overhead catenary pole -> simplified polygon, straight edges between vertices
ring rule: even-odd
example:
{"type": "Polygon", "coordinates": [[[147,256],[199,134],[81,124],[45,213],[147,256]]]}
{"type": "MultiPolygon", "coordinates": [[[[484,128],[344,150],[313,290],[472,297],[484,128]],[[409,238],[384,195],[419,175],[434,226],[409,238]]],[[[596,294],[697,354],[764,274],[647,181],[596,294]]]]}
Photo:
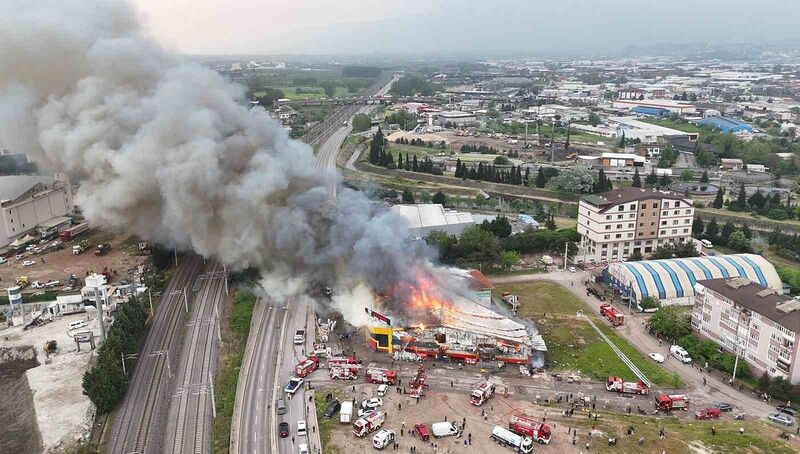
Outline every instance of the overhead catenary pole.
{"type": "Polygon", "coordinates": [[[101,341],[104,341],[106,338],[103,309],[103,303],[100,292],[100,287],[98,283],[97,277],[96,276],[94,282],[95,298],[96,306],[98,314],[98,319],[100,335],[101,341]]]}
{"type": "Polygon", "coordinates": [[[568,251],[569,242],[565,242],[564,264],[564,268],[565,270],[567,269],[568,251]]]}

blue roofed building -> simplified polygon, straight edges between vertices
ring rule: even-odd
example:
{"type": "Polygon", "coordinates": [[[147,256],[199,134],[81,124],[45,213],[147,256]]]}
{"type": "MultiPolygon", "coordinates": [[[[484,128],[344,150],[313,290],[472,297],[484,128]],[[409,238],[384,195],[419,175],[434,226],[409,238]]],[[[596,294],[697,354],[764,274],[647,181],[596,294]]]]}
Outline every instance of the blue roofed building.
{"type": "Polygon", "coordinates": [[[669,109],[663,108],[652,107],[642,106],[636,106],[630,111],[637,114],[644,115],[660,117],[669,117],[672,113],[669,109]]]}
{"type": "Polygon", "coordinates": [[[733,133],[740,132],[753,133],[753,127],[741,121],[720,116],[714,116],[712,117],[708,117],[698,121],[698,124],[710,126],[720,130],[726,133],[733,133]]]}
{"type": "Polygon", "coordinates": [[[782,283],[774,266],[761,256],[753,254],[734,254],[713,256],[612,263],[604,270],[604,278],[612,287],[631,299],[632,303],[638,305],[643,298],[650,296],[659,300],[662,305],[694,305],[695,284],[701,280],[742,277],[778,292],[782,292],[782,283]]]}

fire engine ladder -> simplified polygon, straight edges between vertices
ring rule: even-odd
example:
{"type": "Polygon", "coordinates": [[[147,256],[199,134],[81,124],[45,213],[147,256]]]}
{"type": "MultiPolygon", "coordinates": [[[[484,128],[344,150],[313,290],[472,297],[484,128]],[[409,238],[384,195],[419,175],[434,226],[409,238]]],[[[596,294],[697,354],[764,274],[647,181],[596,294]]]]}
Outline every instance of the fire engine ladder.
{"type": "Polygon", "coordinates": [[[590,318],[581,312],[579,312],[577,317],[583,317],[597,332],[601,337],[610,347],[627,367],[643,382],[650,388],[654,387],[652,383],[644,374],[599,328],[595,324],[590,318]]]}

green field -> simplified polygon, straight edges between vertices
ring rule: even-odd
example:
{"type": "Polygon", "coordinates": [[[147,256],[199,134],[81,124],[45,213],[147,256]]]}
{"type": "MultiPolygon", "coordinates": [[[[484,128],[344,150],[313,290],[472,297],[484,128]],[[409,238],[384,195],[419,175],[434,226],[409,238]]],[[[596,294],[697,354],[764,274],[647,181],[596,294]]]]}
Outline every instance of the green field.
{"type": "Polygon", "coordinates": [[[388,145],[388,150],[392,152],[395,157],[396,157],[398,151],[402,153],[405,158],[406,155],[411,156],[417,155],[418,159],[426,157],[441,156],[450,156],[450,149],[445,149],[443,150],[437,147],[429,148],[427,147],[399,144],[390,141],[388,145]]]}
{"type": "Polygon", "coordinates": [[[676,120],[668,119],[663,119],[649,118],[650,117],[643,119],[644,122],[685,132],[692,133],[702,133],[704,129],[692,123],[688,123],[676,120]]]}
{"type": "MultiPolygon", "coordinates": [[[[546,359],[549,367],[552,371],[569,370],[577,370],[586,376],[598,380],[604,380],[611,376],[619,376],[627,380],[634,380],[635,376],[630,371],[592,327],[582,319],[576,317],[576,312],[581,311],[592,316],[587,305],[567,289],[559,284],[547,280],[526,283],[497,285],[497,293],[508,291],[518,296],[521,304],[518,315],[530,318],[534,320],[547,345],[546,359]]],[[[664,386],[678,387],[682,384],[678,376],[667,371],[652,361],[644,359],[642,353],[610,329],[604,321],[594,316],[595,323],[628,357],[653,383],[664,386]]]]}
{"type": "MultiPolygon", "coordinates": [[[[321,86],[304,86],[300,87],[296,86],[276,86],[274,87],[268,87],[278,89],[282,91],[287,99],[294,100],[317,99],[326,97],[324,90],[321,86]],[[297,87],[306,92],[302,93],[296,93],[297,87]]],[[[349,92],[346,87],[340,86],[336,87],[335,97],[350,97],[355,96],[358,94],[349,92]]],[[[255,98],[265,95],[265,91],[259,91],[254,93],[255,98]]]]}

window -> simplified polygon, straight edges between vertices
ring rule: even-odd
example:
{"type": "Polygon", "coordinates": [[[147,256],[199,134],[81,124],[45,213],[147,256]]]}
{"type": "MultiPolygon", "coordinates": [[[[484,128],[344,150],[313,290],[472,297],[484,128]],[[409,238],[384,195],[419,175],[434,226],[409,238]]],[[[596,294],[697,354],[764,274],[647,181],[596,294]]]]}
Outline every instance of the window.
{"type": "Polygon", "coordinates": [[[655,224],[655,222],[651,222],[650,225],[650,226],[654,226],[655,224]]]}
{"type": "Polygon", "coordinates": [[[675,210],[673,213],[674,215],[678,215],[679,214],[679,210],[675,210]]]}
{"type": "Polygon", "coordinates": [[[629,238],[631,238],[635,235],[632,233],[628,233],[627,236],[629,238]]]}
{"type": "Polygon", "coordinates": [[[663,225],[667,225],[667,221],[665,220],[661,222],[662,227],[663,225]]]}
{"type": "Polygon", "coordinates": [[[606,218],[606,220],[611,220],[612,216],[611,215],[607,215],[606,218]]]}
{"type": "Polygon", "coordinates": [[[617,216],[617,219],[622,219],[623,217],[623,215],[621,214],[617,216]]]}
{"type": "Polygon", "coordinates": [[[616,227],[616,229],[620,229],[622,228],[622,224],[617,224],[616,227]]]}
{"type": "Polygon", "coordinates": [[[621,234],[616,234],[615,237],[617,239],[621,238],[621,234]]]}
{"type": "Polygon", "coordinates": [[[686,211],[685,209],[685,214],[687,214],[687,215],[691,214],[691,209],[687,209],[686,211]]]}
{"type": "Polygon", "coordinates": [[[666,231],[662,230],[660,231],[660,235],[665,235],[666,233],[666,231]]]}
{"type": "Polygon", "coordinates": [[[644,250],[645,253],[648,253],[652,252],[653,247],[645,247],[644,250]]]}
{"type": "Polygon", "coordinates": [[[675,219],[677,220],[673,220],[673,225],[677,225],[679,221],[680,220],[675,219]]]}
{"type": "Polygon", "coordinates": [[[662,211],[662,216],[666,216],[668,215],[668,211],[662,211]]]}
{"type": "Polygon", "coordinates": [[[663,206],[664,208],[668,208],[669,206],[669,202],[664,202],[663,206]]]}
{"type": "Polygon", "coordinates": [[[675,230],[674,228],[672,231],[672,234],[676,234],[677,232],[676,228],[675,230]]]}
{"type": "Polygon", "coordinates": [[[629,207],[630,210],[634,210],[636,209],[636,205],[635,204],[631,204],[629,207]]]}
{"type": "Polygon", "coordinates": [[[683,231],[683,233],[688,233],[688,229],[686,228],[684,228],[683,231]]]}
{"type": "Polygon", "coordinates": [[[624,211],[625,208],[624,205],[619,205],[618,207],[618,211],[624,211]]]}
{"type": "Polygon", "coordinates": [[[644,223],[639,223],[639,227],[644,227],[644,223]]]}
{"type": "MultiPolygon", "coordinates": [[[[611,237],[608,235],[604,235],[604,239],[608,239],[611,237]]],[[[602,246],[605,247],[605,245],[602,246]]]]}
{"type": "Polygon", "coordinates": [[[638,235],[639,236],[643,236],[643,232],[639,232],[638,235]]]}
{"type": "Polygon", "coordinates": [[[658,207],[658,203],[654,203],[653,208],[657,209],[658,207]]]}
{"type": "Polygon", "coordinates": [[[607,249],[608,245],[609,244],[602,244],[601,247],[601,249],[607,249]]]}
{"type": "Polygon", "coordinates": [[[646,209],[647,205],[648,204],[643,203],[641,206],[642,210],[646,209]]]}
{"type": "Polygon", "coordinates": [[[605,230],[609,230],[611,229],[611,225],[606,225],[605,228],[605,230]]]}
{"type": "Polygon", "coordinates": [[[684,224],[690,224],[692,220],[690,219],[685,219],[684,222],[684,224]]]}
{"type": "Polygon", "coordinates": [[[633,223],[629,223],[628,226],[628,228],[634,228],[635,224],[633,223]]]}
{"type": "Polygon", "coordinates": [[[635,213],[631,213],[630,215],[629,213],[629,218],[631,218],[632,219],[636,217],[636,214],[635,213]]]}

